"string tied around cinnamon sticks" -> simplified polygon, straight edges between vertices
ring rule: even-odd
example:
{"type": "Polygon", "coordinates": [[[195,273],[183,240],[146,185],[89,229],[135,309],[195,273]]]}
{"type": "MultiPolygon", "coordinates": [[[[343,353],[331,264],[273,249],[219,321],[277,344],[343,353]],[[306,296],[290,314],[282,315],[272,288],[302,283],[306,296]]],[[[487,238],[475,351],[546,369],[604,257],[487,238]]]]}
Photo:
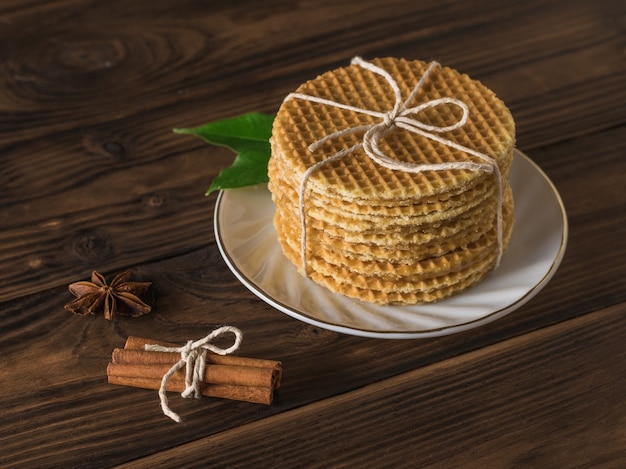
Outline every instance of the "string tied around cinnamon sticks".
{"type": "MultiPolygon", "coordinates": [[[[282,373],[282,365],[280,361],[257,358],[243,357],[236,354],[222,355],[215,353],[206,353],[204,375],[199,386],[202,396],[261,404],[272,405],[275,393],[280,388],[282,373]]],[[[159,391],[163,383],[163,378],[173,366],[182,359],[180,350],[186,346],[157,339],[129,336],[123,348],[114,348],[107,369],[107,381],[112,384],[159,391]],[[147,351],[146,344],[163,346],[167,350],[175,350],[175,352],[147,351]]],[[[186,370],[177,369],[166,384],[166,391],[181,393],[187,389],[185,382],[186,370]]]]}
{"type": "Polygon", "coordinates": [[[176,353],[180,353],[181,357],[179,361],[172,366],[162,378],[159,390],[159,395],[162,409],[164,414],[179,423],[182,421],[181,417],[169,407],[167,396],[167,384],[170,378],[179,370],[185,367],[185,388],[181,394],[182,398],[201,397],[201,390],[206,364],[206,355],[208,351],[221,355],[228,355],[236,351],[239,347],[243,338],[241,330],[232,326],[223,326],[214,330],[202,339],[195,341],[189,341],[182,347],[169,347],[157,344],[146,344],[144,347],[146,351],[152,351],[176,353]],[[226,333],[232,333],[235,337],[234,344],[225,349],[216,346],[210,342],[226,333]]]}
{"type": "Polygon", "coordinates": [[[359,57],[354,57],[351,63],[381,76],[387,81],[395,96],[394,108],[386,113],[349,105],[302,93],[291,93],[286,97],[285,101],[295,98],[310,101],[376,117],[381,122],[341,130],[328,135],[309,145],[309,151],[314,152],[331,139],[361,132],[364,133],[362,141],[327,158],[314,164],[306,170],[300,183],[299,194],[300,219],[302,232],[301,241],[301,264],[304,275],[308,275],[307,270],[307,250],[305,196],[307,183],[312,174],[323,167],[356,151],[362,149],[371,160],[388,169],[416,173],[427,171],[456,170],[470,170],[494,173],[498,187],[498,195],[496,219],[497,229],[498,253],[495,267],[499,265],[503,252],[503,243],[502,208],[503,190],[500,172],[497,162],[486,154],[474,150],[439,135],[459,128],[466,124],[469,114],[469,109],[466,103],[456,98],[445,97],[428,101],[413,107],[408,107],[435,69],[440,66],[437,62],[431,62],[407,99],[403,100],[400,88],[392,76],[385,70],[359,57]],[[395,128],[400,128],[440,143],[478,158],[484,162],[461,161],[432,164],[417,164],[395,160],[384,153],[379,146],[381,140],[395,128]],[[462,116],[456,123],[446,126],[431,125],[418,120],[417,115],[422,111],[442,105],[451,105],[459,107],[462,111],[462,116]]]}

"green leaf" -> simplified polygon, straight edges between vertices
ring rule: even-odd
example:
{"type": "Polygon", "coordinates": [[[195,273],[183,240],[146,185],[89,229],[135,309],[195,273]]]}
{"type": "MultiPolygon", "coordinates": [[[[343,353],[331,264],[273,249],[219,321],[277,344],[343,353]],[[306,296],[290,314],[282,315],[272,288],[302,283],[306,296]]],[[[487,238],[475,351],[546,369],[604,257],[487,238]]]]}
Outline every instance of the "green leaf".
{"type": "Polygon", "coordinates": [[[229,148],[237,154],[231,166],[222,170],[212,182],[206,193],[207,195],[215,190],[236,188],[268,182],[267,167],[271,151],[269,140],[271,135],[274,116],[260,113],[249,113],[240,116],[210,123],[194,128],[174,129],[174,133],[195,135],[212,144],[229,148]]]}

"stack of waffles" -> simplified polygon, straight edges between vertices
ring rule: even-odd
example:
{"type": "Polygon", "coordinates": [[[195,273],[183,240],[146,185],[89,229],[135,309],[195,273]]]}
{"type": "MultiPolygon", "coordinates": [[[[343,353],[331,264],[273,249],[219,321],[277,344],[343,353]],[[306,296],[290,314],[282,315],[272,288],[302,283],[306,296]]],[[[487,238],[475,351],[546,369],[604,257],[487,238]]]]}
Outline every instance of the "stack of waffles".
{"type": "MultiPolygon", "coordinates": [[[[379,124],[381,117],[331,103],[341,103],[357,108],[386,113],[396,105],[397,96],[387,78],[355,63],[326,73],[300,86],[295,93],[321,98],[317,101],[292,97],[284,101],[275,119],[271,141],[272,151],[268,169],[269,186],[276,209],[274,223],[283,252],[304,276],[336,293],[377,304],[420,304],[436,301],[462,291],[479,282],[496,267],[511,235],[513,224],[513,197],[508,181],[515,138],[515,126],[510,112],[494,93],[477,81],[446,67],[435,67],[408,105],[412,107],[441,98],[453,98],[464,102],[469,112],[463,126],[438,134],[443,138],[435,139],[391,125],[380,140],[380,151],[394,161],[416,165],[462,162],[486,163],[474,153],[486,156],[498,170],[450,169],[412,172],[379,165],[362,149],[363,132],[356,132],[322,140],[338,131],[379,124]],[[345,152],[339,159],[330,157],[345,152]],[[309,146],[321,140],[317,148],[309,146]],[[344,151],[356,145],[353,151],[344,151]],[[318,164],[330,158],[327,164],[318,164]]],[[[405,99],[427,71],[428,63],[386,58],[371,60],[371,64],[389,73],[405,99]]],[[[462,109],[443,103],[425,107],[414,118],[428,128],[447,128],[460,121],[462,109]]]]}

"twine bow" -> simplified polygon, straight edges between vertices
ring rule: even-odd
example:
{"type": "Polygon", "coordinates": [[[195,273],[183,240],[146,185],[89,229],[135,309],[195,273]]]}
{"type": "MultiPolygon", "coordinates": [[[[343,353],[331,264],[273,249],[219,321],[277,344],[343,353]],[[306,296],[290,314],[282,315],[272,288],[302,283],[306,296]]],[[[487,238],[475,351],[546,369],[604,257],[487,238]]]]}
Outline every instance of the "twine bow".
{"type": "Polygon", "coordinates": [[[393,109],[387,112],[380,112],[357,107],[302,93],[292,93],[287,96],[285,101],[295,98],[314,102],[376,117],[381,122],[346,129],[330,134],[311,144],[308,148],[311,152],[315,151],[328,141],[346,135],[363,132],[362,141],[323,160],[314,164],[305,171],[299,187],[299,203],[302,234],[301,241],[301,259],[303,272],[307,276],[306,242],[306,219],[305,200],[306,186],[310,177],[315,171],[360,149],[372,160],[378,164],[389,169],[417,173],[425,171],[460,170],[484,171],[488,173],[495,173],[498,187],[497,215],[496,213],[498,251],[496,268],[499,264],[502,256],[502,183],[499,167],[493,158],[438,135],[462,127],[467,121],[469,114],[469,107],[462,101],[455,98],[447,97],[431,100],[413,107],[408,107],[439,63],[431,62],[407,99],[403,101],[400,88],[397,83],[387,71],[356,56],[351,63],[384,77],[395,93],[395,103],[393,109]],[[484,163],[467,161],[432,164],[411,163],[395,160],[384,153],[380,148],[379,143],[395,126],[482,159],[484,163]],[[453,105],[462,109],[462,116],[456,123],[446,126],[429,125],[415,118],[420,112],[441,105],[453,105]]]}
{"type": "Polygon", "coordinates": [[[228,355],[239,349],[243,336],[240,329],[230,326],[223,326],[213,331],[202,339],[195,341],[189,341],[182,347],[169,347],[152,344],[145,344],[145,350],[177,353],[181,353],[181,359],[169,369],[162,379],[159,394],[162,409],[164,414],[179,423],[182,421],[181,417],[169,408],[166,392],[167,384],[171,376],[181,368],[186,367],[185,382],[185,389],[180,395],[185,398],[201,398],[201,387],[206,365],[206,352],[210,351],[220,355],[228,355]],[[235,334],[235,343],[224,350],[210,343],[214,339],[229,332],[235,334]]]}

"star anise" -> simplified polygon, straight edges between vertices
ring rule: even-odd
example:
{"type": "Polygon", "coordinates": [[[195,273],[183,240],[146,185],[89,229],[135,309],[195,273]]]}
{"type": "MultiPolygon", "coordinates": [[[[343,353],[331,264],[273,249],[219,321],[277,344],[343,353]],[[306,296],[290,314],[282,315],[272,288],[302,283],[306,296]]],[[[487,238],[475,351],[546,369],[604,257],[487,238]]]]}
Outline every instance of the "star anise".
{"type": "Polygon", "coordinates": [[[105,277],[94,270],[91,276],[91,281],[79,281],[69,285],[69,291],[78,298],[65,305],[65,309],[75,314],[85,315],[103,312],[105,319],[112,320],[116,313],[129,315],[135,317],[149,313],[152,308],[138,297],[151,288],[152,282],[137,282],[129,281],[131,272],[127,271],[115,276],[109,285],[107,283],[105,277]]]}

